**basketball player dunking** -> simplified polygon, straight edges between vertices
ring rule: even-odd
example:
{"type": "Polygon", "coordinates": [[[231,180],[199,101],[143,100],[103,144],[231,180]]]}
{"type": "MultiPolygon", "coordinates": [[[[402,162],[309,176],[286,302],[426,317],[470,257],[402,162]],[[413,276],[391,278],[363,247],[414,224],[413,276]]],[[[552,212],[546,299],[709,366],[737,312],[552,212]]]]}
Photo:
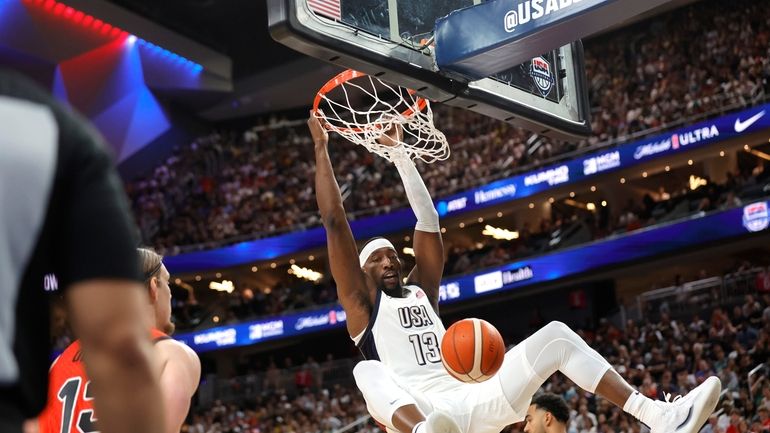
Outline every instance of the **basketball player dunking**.
{"type": "MultiPolygon", "coordinates": [[[[147,307],[154,328],[150,330],[157,354],[161,361],[161,371],[160,382],[166,417],[165,432],[179,432],[189,410],[190,401],[198,386],[200,375],[200,362],[197,354],[184,344],[172,339],[168,335],[174,332],[174,325],[171,321],[171,295],[168,283],[170,275],[162,261],[162,256],[148,249],[141,248],[137,250],[151,304],[147,307]]],[[[49,389],[48,404],[39,418],[39,429],[41,433],[82,433],[97,432],[98,426],[94,424],[98,417],[94,412],[90,382],[86,375],[81,354],[79,341],[75,341],[54,361],[49,373],[49,389]]]]}
{"type": "Polygon", "coordinates": [[[595,351],[562,322],[551,322],[506,353],[503,365],[495,376],[480,384],[464,384],[451,377],[442,366],[439,348],[445,329],[438,315],[439,286],[443,270],[443,248],[438,217],[427,189],[407,153],[398,156],[402,135],[400,127],[392,128],[380,138],[380,144],[394,147],[393,161],[402,180],[408,200],[417,218],[413,239],[416,265],[407,275],[406,284],[402,285],[402,263],[392,243],[381,237],[368,242],[359,253],[347,219],[328,153],[328,136],[325,125],[312,111],[308,123],[315,146],[316,168],[316,197],[326,232],[331,271],[337,286],[338,298],[346,313],[349,334],[366,359],[355,366],[353,374],[371,415],[390,432],[411,433],[497,433],[507,425],[524,420],[532,397],[544,381],[558,370],[583,389],[602,396],[650,427],[652,433],[696,433],[716,406],[721,386],[717,377],[711,377],[684,397],[671,402],[653,401],[636,391],[595,351]]]}

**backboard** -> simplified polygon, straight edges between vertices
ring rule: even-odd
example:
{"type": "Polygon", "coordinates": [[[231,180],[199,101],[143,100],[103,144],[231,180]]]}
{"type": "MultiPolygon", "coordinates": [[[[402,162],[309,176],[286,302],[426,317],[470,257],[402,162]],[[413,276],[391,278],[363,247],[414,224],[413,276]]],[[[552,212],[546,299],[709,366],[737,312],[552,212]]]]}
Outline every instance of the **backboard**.
{"type": "Polygon", "coordinates": [[[539,134],[559,138],[583,137],[591,134],[584,71],[582,44],[578,41],[547,52],[517,66],[473,82],[466,77],[439,70],[434,57],[433,34],[436,20],[454,11],[479,4],[481,0],[268,0],[269,25],[272,38],[305,54],[348,68],[352,68],[395,84],[416,90],[422,96],[431,100],[470,110],[523,127],[539,134]]]}

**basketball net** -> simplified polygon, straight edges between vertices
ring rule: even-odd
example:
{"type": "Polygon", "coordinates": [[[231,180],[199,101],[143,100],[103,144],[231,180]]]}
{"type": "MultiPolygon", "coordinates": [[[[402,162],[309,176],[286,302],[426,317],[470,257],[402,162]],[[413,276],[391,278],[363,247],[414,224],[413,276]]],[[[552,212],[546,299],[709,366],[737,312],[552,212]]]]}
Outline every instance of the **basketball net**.
{"type": "Polygon", "coordinates": [[[387,83],[375,77],[352,70],[347,70],[334,77],[319,90],[314,101],[313,109],[319,119],[325,120],[327,129],[335,132],[352,142],[363,146],[372,152],[391,161],[405,157],[430,163],[449,158],[450,151],[445,135],[433,125],[433,114],[428,100],[417,96],[415,91],[387,83]],[[400,125],[403,130],[402,139],[394,146],[382,145],[378,140],[395,125],[400,125]]]}

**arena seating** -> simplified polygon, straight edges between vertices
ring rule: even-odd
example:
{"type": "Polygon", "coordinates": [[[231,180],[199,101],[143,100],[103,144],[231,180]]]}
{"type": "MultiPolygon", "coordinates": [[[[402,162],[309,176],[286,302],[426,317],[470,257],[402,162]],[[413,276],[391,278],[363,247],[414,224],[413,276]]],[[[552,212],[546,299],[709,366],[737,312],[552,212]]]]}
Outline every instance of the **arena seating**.
{"type": "MultiPolygon", "coordinates": [[[[744,0],[735,2],[704,2],[586,41],[586,57],[594,135],[583,143],[568,143],[544,139],[471,112],[437,107],[436,122],[449,138],[453,153],[449,161],[419,167],[433,196],[439,197],[485,183],[593,147],[606,146],[764,100],[770,85],[770,23],[759,18],[770,15],[770,3],[744,0]]],[[[126,183],[145,242],[167,253],[201,249],[313,227],[319,225],[312,185],[312,163],[306,156],[311,145],[303,120],[290,122],[269,119],[246,131],[217,131],[182,146],[143,177],[126,183]]],[[[347,210],[357,216],[383,213],[405,205],[405,198],[395,172],[386,162],[352,146],[332,140],[333,159],[340,184],[347,195],[347,210]]]]}
{"type": "MultiPolygon", "coordinates": [[[[767,432],[770,427],[770,385],[768,381],[770,352],[770,293],[761,297],[730,298],[738,302],[716,305],[703,316],[672,316],[664,310],[656,320],[628,321],[622,326],[604,318],[594,327],[577,330],[591,345],[604,355],[620,374],[647,396],[663,400],[664,393],[684,394],[710,375],[719,375],[725,389],[717,413],[701,432],[720,433],[767,432]]],[[[245,376],[212,380],[202,385],[211,389],[201,393],[213,396],[211,402],[203,402],[194,410],[186,431],[200,433],[212,431],[233,432],[291,431],[296,432],[338,431],[343,426],[354,424],[348,431],[373,432],[377,429],[371,422],[353,423],[367,418],[366,407],[350,376],[354,359],[328,360],[319,364],[311,358],[298,367],[278,368],[274,362],[269,362],[266,371],[253,371],[245,376]]],[[[568,433],[638,433],[647,431],[645,427],[605,400],[583,392],[563,376],[558,373],[545,383],[542,389],[563,395],[572,410],[568,433]]],[[[521,432],[524,424],[515,424],[505,431],[521,432]]]]}

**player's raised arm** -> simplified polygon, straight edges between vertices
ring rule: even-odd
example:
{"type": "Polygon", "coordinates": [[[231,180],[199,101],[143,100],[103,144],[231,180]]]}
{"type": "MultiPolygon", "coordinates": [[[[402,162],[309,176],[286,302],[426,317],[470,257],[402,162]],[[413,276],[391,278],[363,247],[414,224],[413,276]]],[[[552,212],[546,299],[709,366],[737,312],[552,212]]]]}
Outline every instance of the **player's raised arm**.
{"type": "MultiPolygon", "coordinates": [[[[417,219],[413,239],[413,246],[416,264],[406,281],[416,283],[424,290],[437,311],[439,287],[443,272],[444,262],[444,253],[438,215],[428,191],[412,160],[406,152],[399,153],[397,148],[392,159],[402,180],[409,203],[417,219]]],[[[403,138],[403,129],[397,124],[380,137],[380,143],[387,146],[399,146],[403,138]]]]}
{"type": "Polygon", "coordinates": [[[317,116],[311,112],[308,123],[315,146],[316,169],[315,180],[317,202],[327,235],[328,258],[332,274],[337,286],[338,298],[346,313],[347,332],[352,336],[358,335],[367,327],[372,309],[373,302],[367,288],[366,276],[360,268],[357,247],[346,217],[341,195],[332,167],[328,152],[328,133],[317,116]]]}

